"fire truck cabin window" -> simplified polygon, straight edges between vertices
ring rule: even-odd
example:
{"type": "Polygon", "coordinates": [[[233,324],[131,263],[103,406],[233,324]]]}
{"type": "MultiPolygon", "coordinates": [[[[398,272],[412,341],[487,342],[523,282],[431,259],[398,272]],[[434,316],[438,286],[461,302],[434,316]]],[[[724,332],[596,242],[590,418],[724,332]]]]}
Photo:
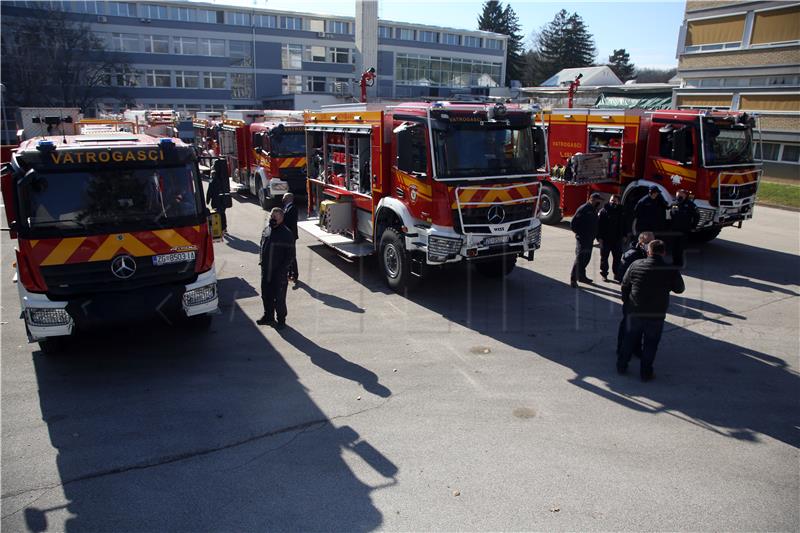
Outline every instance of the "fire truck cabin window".
{"type": "Polygon", "coordinates": [[[425,139],[425,134],[421,124],[414,124],[397,133],[397,168],[405,172],[427,174],[427,149],[425,139]]]}
{"type": "Polygon", "coordinates": [[[692,129],[686,126],[668,124],[659,129],[659,156],[684,163],[690,163],[694,154],[694,150],[692,136],[692,129]]]}
{"type": "Polygon", "coordinates": [[[272,156],[293,157],[301,157],[305,155],[305,134],[301,131],[289,132],[275,134],[270,138],[271,152],[272,156]]]}

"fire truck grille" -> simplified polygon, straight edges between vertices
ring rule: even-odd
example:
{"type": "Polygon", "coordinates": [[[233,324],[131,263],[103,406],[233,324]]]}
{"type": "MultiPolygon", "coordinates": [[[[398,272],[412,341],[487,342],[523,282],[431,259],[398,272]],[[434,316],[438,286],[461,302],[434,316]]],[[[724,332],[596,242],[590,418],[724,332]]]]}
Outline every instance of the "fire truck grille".
{"type": "MultiPolygon", "coordinates": [[[[755,195],[757,191],[758,184],[754,182],[742,185],[728,186],[723,186],[720,192],[720,198],[723,207],[727,205],[731,205],[733,201],[746,199],[755,195]]],[[[717,207],[717,198],[716,194],[711,194],[711,204],[717,207]]]]}
{"type": "MultiPolygon", "coordinates": [[[[453,210],[453,214],[454,224],[457,231],[465,233],[491,233],[489,219],[490,207],[462,208],[460,218],[458,210],[453,210]],[[462,217],[463,219],[464,228],[461,228],[462,217]]],[[[505,215],[501,223],[504,224],[511,222],[509,231],[520,229],[528,226],[532,217],[533,219],[534,203],[525,203],[523,204],[507,204],[502,206],[504,211],[505,215]]]]}
{"type": "Polygon", "coordinates": [[[159,285],[166,285],[176,283],[191,283],[196,279],[195,261],[158,266],[154,266],[150,256],[135,258],[136,272],[129,279],[120,279],[113,274],[111,268],[111,261],[102,261],[44,267],[40,270],[48,287],[48,295],[56,299],[63,299],[83,295],[97,293],[134,290],[159,285]]]}

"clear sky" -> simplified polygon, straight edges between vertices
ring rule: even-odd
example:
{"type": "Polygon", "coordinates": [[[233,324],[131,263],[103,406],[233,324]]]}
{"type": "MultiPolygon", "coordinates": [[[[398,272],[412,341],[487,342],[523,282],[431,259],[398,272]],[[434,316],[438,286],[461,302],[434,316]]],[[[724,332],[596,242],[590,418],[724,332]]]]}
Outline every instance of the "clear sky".
{"type": "MultiPolygon", "coordinates": [[[[571,1],[553,2],[533,0],[516,0],[509,2],[519,17],[528,47],[531,34],[551,20],[560,9],[579,13],[594,36],[598,53],[597,62],[605,62],[614,48],[624,48],[630,53],[632,62],[640,67],[672,68],[676,65],[675,53],[679,29],[682,21],[685,5],[684,0],[620,2],[594,1],[571,1]]],[[[483,4],[482,0],[379,0],[379,17],[388,20],[438,25],[474,30],[477,26],[477,17],[483,4]]],[[[355,0],[211,0],[219,4],[224,4],[353,16],[355,11],[355,0]]]]}

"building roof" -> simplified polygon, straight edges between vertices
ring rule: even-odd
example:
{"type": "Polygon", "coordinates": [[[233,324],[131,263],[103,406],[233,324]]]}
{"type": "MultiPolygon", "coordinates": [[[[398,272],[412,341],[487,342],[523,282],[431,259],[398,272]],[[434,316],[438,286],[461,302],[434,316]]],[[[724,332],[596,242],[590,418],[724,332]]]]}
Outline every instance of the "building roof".
{"type": "Polygon", "coordinates": [[[608,66],[591,66],[593,67],[571,68],[563,69],[553,76],[541,83],[540,87],[558,87],[568,85],[580,74],[582,75],[580,82],[582,86],[618,85],[622,85],[622,82],[608,66]]]}

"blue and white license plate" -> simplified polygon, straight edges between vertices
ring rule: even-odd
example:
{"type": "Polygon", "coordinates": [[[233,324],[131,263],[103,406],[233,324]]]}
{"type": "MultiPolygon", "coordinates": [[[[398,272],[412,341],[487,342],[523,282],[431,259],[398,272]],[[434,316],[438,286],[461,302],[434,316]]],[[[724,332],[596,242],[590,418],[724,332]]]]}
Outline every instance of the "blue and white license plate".
{"type": "Polygon", "coordinates": [[[503,244],[508,242],[510,238],[508,235],[502,235],[500,236],[496,236],[484,238],[482,242],[482,246],[489,246],[499,244],[503,244]]]}
{"type": "Polygon", "coordinates": [[[196,255],[196,251],[189,251],[185,252],[179,252],[161,255],[152,256],[153,264],[155,266],[162,266],[168,264],[187,262],[195,260],[196,255]]]}

